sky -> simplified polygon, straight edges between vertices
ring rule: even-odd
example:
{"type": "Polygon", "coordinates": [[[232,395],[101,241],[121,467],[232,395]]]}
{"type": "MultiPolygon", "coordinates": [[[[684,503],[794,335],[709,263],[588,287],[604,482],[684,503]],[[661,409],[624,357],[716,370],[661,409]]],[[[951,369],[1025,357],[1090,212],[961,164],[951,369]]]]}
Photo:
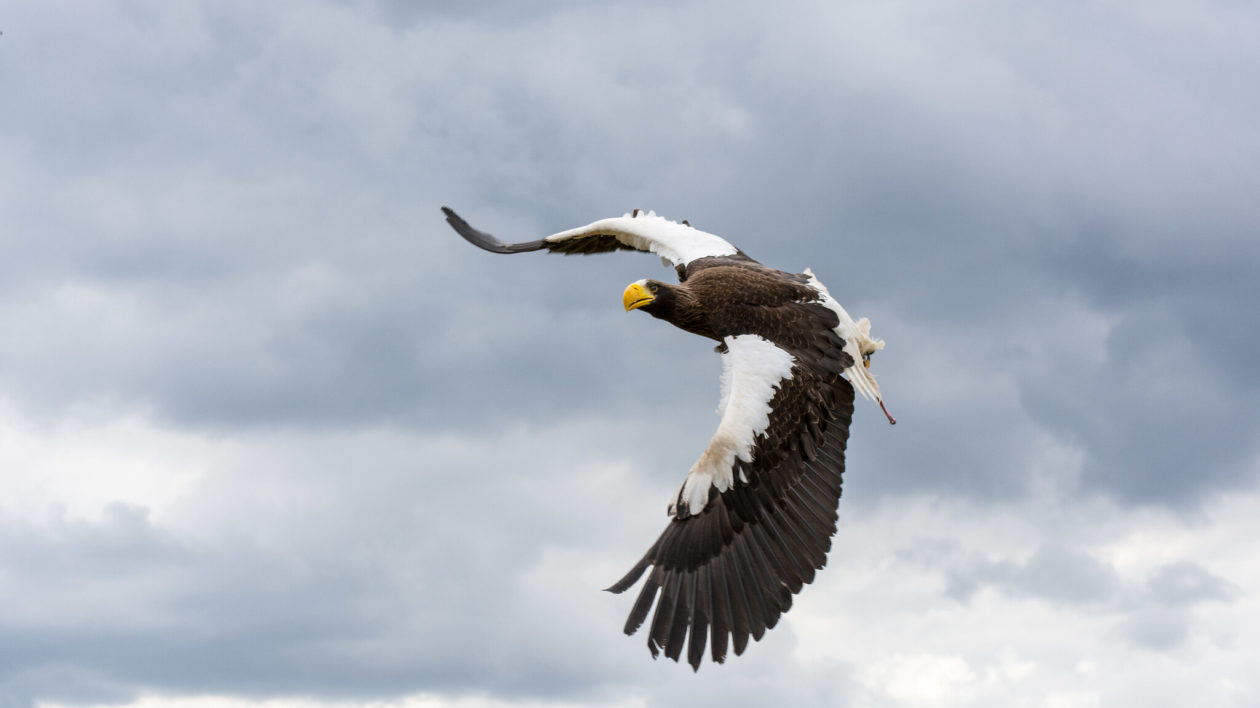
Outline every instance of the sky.
{"type": "Polygon", "coordinates": [[[1260,240],[1260,7],[1232,0],[1128,2],[737,2],[102,1],[0,4],[0,708],[261,708],[749,705],[840,706],[1253,706],[1260,700],[1260,240]],[[621,289],[636,279],[672,275],[649,255],[497,256],[467,245],[442,220],[442,204],[504,240],[528,240],[641,207],[720,235],[771,267],[812,270],[888,347],[872,361],[896,427],[871,402],[857,402],[837,534],[826,567],[766,638],[719,666],[656,661],[620,628],[634,598],[601,592],[635,563],[666,523],[665,506],[717,425],[719,360],[710,343],[620,306],[621,289]]]}

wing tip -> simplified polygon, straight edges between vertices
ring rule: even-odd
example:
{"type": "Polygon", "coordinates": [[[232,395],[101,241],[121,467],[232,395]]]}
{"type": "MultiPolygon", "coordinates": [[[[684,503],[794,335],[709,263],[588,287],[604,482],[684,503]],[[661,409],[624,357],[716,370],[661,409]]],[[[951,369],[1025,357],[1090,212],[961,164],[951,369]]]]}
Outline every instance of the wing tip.
{"type": "Polygon", "coordinates": [[[484,250],[496,253],[508,254],[540,250],[547,244],[542,240],[518,243],[504,243],[493,236],[475,229],[452,209],[442,205],[441,209],[451,227],[467,241],[484,250]]]}

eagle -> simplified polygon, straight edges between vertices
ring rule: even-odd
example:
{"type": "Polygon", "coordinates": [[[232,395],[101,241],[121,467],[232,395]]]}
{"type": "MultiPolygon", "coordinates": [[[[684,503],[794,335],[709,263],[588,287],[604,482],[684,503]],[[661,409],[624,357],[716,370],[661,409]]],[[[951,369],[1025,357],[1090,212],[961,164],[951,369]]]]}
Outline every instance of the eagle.
{"type": "Polygon", "coordinates": [[[809,269],[797,275],[765,266],[716,235],[636,209],[632,212],[527,242],[507,243],[474,228],[447,206],[442,208],[449,224],[469,242],[489,252],[509,254],[544,250],[564,254],[589,254],[626,250],[654,253],[677,271],[678,285],[647,278],[632,283],[622,292],[625,311],[640,310],[686,331],[715,341],[722,358],[720,420],[717,430],[668,504],[669,525],[628,573],[606,590],[621,594],[647,576],[625,624],[624,633],[632,636],[653,613],[646,638],[649,652],[678,661],[686,646],[688,664],[698,671],[708,644],[712,661],[722,664],[730,647],[740,656],[751,638],[758,641],[791,606],[793,597],[823,569],[835,530],[855,391],[879,403],[890,425],[895,423],[869,370],[871,355],[886,344],[871,337],[869,319],[853,320],[809,269]]]}

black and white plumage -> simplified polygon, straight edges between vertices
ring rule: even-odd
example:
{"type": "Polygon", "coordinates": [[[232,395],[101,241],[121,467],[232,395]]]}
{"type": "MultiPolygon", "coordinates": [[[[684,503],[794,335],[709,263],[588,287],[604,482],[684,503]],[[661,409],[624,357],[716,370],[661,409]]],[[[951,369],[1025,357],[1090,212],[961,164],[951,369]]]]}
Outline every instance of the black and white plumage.
{"type": "Polygon", "coordinates": [[[669,504],[670,524],[634,567],[608,590],[621,594],[647,575],[625,625],[626,634],[634,634],[652,614],[647,637],[650,651],[678,661],[686,647],[688,662],[697,670],[707,647],[714,662],[723,662],[729,649],[741,655],[750,639],[759,640],[791,606],[792,598],[824,566],[836,525],[846,447],[856,391],[883,404],[879,388],[868,369],[871,355],[885,344],[870,337],[867,319],[854,321],[811,273],[793,274],[763,266],[720,237],[639,210],[533,241],[509,244],[475,229],[445,206],[448,223],[469,242],[497,254],[544,250],[572,255],[634,249],[657,254],[676,268],[679,285],[647,279],[630,284],[622,294],[625,310],[640,309],[690,332],[715,340],[723,359],[719,427],[669,504]]]}

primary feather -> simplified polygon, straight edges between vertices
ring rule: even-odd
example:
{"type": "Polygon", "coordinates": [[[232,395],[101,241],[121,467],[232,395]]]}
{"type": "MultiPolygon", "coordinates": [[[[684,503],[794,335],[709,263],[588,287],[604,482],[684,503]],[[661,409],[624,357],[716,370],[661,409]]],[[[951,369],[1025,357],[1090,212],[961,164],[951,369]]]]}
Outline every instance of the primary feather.
{"type": "Polygon", "coordinates": [[[595,253],[630,249],[658,254],[674,265],[681,283],[674,285],[646,278],[629,285],[622,296],[627,310],[641,309],[682,329],[716,341],[723,360],[718,429],[685,478],[668,509],[671,520],[656,542],[610,591],[620,594],[647,576],[625,624],[627,635],[638,631],[652,614],[646,639],[651,653],[678,660],[686,647],[688,663],[698,670],[707,646],[713,661],[724,662],[730,648],[736,655],[765,634],[791,606],[793,596],[823,567],[835,530],[855,389],[883,406],[881,391],[867,368],[871,355],[885,344],[871,337],[868,319],[853,320],[809,270],[796,275],[761,265],[720,237],[639,210],[528,242],[506,243],[473,228],[445,206],[448,223],[470,243],[499,254],[543,250],[562,253],[595,253]]]}

